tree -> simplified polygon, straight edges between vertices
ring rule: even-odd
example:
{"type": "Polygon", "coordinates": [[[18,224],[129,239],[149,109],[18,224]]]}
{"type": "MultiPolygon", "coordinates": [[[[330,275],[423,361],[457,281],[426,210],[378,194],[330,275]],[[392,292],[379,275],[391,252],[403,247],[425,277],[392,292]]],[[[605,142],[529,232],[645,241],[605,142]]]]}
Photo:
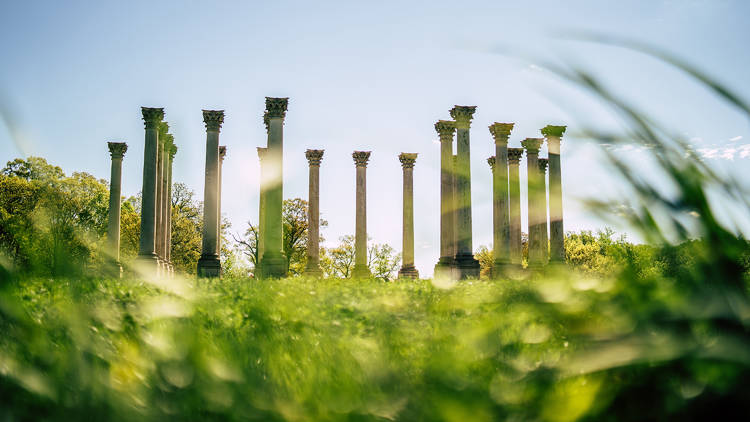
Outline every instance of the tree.
{"type": "Polygon", "coordinates": [[[374,277],[382,279],[384,281],[389,281],[395,278],[395,274],[398,269],[401,258],[400,254],[396,253],[394,248],[387,244],[372,244],[368,249],[368,266],[374,277]]]}
{"type": "MultiPolygon", "coordinates": [[[[340,241],[338,247],[326,249],[321,255],[321,267],[326,277],[331,277],[346,278],[350,277],[354,266],[355,256],[355,249],[354,245],[355,237],[351,235],[339,237],[340,241]]],[[[368,248],[368,266],[374,277],[388,281],[393,279],[400,262],[400,254],[397,254],[394,248],[387,244],[371,244],[368,248]]]]}
{"type": "Polygon", "coordinates": [[[480,266],[480,278],[484,279],[489,278],[494,264],[494,254],[492,249],[490,249],[486,246],[482,245],[478,249],[474,256],[479,262],[480,266]]]}

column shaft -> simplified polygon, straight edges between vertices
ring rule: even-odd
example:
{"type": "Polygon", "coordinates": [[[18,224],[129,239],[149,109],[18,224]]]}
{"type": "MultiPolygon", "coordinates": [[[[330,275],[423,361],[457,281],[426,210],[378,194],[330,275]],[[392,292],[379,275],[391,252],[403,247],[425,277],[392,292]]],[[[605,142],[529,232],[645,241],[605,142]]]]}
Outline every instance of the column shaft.
{"type": "Polygon", "coordinates": [[[355,263],[352,274],[353,277],[358,278],[370,277],[371,275],[368,264],[367,239],[367,224],[366,183],[366,166],[370,155],[370,151],[356,151],[352,154],[356,165],[356,198],[355,257],[355,263]]]}
{"type": "Polygon", "coordinates": [[[107,237],[108,241],[107,250],[111,264],[113,275],[120,278],[122,270],[119,260],[120,238],[121,197],[121,187],[122,165],[123,156],[127,149],[127,145],[124,143],[109,142],[108,144],[112,159],[111,166],[110,191],[108,219],[108,228],[107,237]]]}
{"type": "Polygon", "coordinates": [[[554,263],[562,263],[565,261],[563,214],[561,178],[560,146],[562,137],[567,127],[563,126],[553,126],[549,125],[542,129],[542,134],[547,138],[549,155],[549,190],[550,224],[550,261],[554,263]]]}
{"type": "Polygon", "coordinates": [[[510,263],[510,221],[508,175],[508,139],[514,126],[513,123],[496,123],[489,127],[495,143],[495,169],[493,173],[493,203],[497,216],[497,220],[493,232],[494,263],[492,274],[496,278],[504,275],[510,263]]]}
{"type": "Polygon", "coordinates": [[[267,177],[264,160],[268,148],[258,147],[257,150],[259,158],[260,170],[259,210],[259,216],[257,232],[257,254],[255,266],[256,266],[256,276],[260,276],[260,264],[265,248],[265,226],[266,204],[266,179],[267,177]]]}
{"type": "Polygon", "coordinates": [[[549,228],[548,221],[548,210],[547,189],[546,172],[547,174],[548,159],[542,158],[538,158],[540,184],[539,189],[539,196],[540,216],[542,220],[540,227],[542,242],[542,262],[546,265],[549,261],[549,237],[548,232],[549,228]]]}
{"type": "Polygon", "coordinates": [[[138,259],[144,275],[152,276],[156,274],[158,260],[155,252],[156,240],[156,205],[158,137],[157,126],[164,116],[163,109],[159,108],[148,108],[142,107],[142,112],[145,125],[145,134],[144,157],[142,185],[142,208],[138,259]]]}
{"type": "Polygon", "coordinates": [[[543,139],[535,138],[527,138],[523,143],[527,153],[527,172],[528,192],[527,196],[528,204],[528,223],[529,229],[528,266],[531,268],[537,268],[543,265],[542,242],[543,241],[541,228],[542,220],[540,200],[541,182],[538,160],[538,153],[543,139]]]}
{"type": "Polygon", "coordinates": [[[508,148],[509,160],[509,208],[510,214],[509,218],[510,222],[510,262],[516,269],[521,265],[522,261],[521,216],[520,181],[520,174],[519,163],[523,152],[523,148],[508,148]]]}
{"type": "Polygon", "coordinates": [[[319,264],[319,238],[320,240],[319,227],[320,218],[319,211],[319,177],[320,163],[322,159],[324,150],[306,150],[306,156],[309,162],[308,222],[307,262],[304,274],[313,277],[319,277],[323,274],[319,264]]]}
{"type": "Polygon", "coordinates": [[[266,97],[266,110],[268,117],[268,143],[267,158],[268,164],[265,169],[267,173],[266,209],[264,235],[264,252],[261,262],[261,270],[262,276],[275,278],[286,277],[288,272],[288,263],[283,251],[283,226],[282,222],[283,204],[283,125],[288,103],[288,98],[274,98],[266,97]]]}
{"type": "Polygon", "coordinates": [[[217,238],[217,249],[216,253],[220,260],[221,257],[222,236],[221,229],[221,212],[222,184],[223,164],[224,158],[226,154],[226,146],[219,146],[219,154],[218,189],[218,201],[217,238]]]}
{"type": "Polygon", "coordinates": [[[164,212],[163,207],[163,181],[164,159],[164,147],[166,131],[162,128],[167,124],[163,121],[159,131],[157,154],[157,172],[156,203],[155,226],[155,234],[156,238],[155,243],[155,252],[159,260],[160,270],[162,270],[163,258],[163,216],[164,212]]]}
{"type": "Polygon", "coordinates": [[[454,264],[455,220],[454,183],[453,139],[455,131],[455,122],[442,120],[435,123],[435,128],[440,137],[440,163],[441,169],[440,178],[440,257],[434,269],[434,276],[440,278],[451,278],[454,264]]]}
{"type": "Polygon", "coordinates": [[[402,203],[403,207],[402,220],[402,266],[399,272],[399,277],[406,278],[418,278],[419,274],[414,264],[414,234],[413,189],[413,168],[417,155],[416,153],[402,153],[399,156],[403,169],[403,192],[402,203]]]}
{"type": "Polygon", "coordinates": [[[166,233],[166,245],[165,249],[166,255],[166,259],[169,264],[170,275],[174,272],[174,266],[171,262],[171,249],[172,241],[171,243],[172,227],[172,188],[173,160],[178,148],[172,142],[170,146],[169,153],[168,178],[167,198],[166,203],[167,210],[166,233]]]}
{"type": "Polygon", "coordinates": [[[203,113],[207,131],[206,136],[206,155],[204,197],[203,228],[202,253],[197,266],[199,277],[219,277],[221,273],[220,261],[217,254],[218,226],[219,152],[219,135],[220,127],[223,122],[224,111],[204,110],[203,113]]]}

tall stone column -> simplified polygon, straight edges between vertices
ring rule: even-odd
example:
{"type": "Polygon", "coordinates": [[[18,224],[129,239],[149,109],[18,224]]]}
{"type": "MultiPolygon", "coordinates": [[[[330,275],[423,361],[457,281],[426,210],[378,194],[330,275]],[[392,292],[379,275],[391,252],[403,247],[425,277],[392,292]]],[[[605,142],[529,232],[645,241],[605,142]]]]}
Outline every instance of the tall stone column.
{"type": "Polygon", "coordinates": [[[265,248],[265,226],[266,204],[266,174],[264,161],[267,153],[267,148],[263,147],[257,147],[257,151],[259,159],[260,169],[259,205],[259,216],[257,234],[257,248],[256,277],[262,277],[260,264],[265,248]]]}
{"type": "Polygon", "coordinates": [[[413,169],[418,153],[401,153],[399,157],[403,170],[403,200],[402,204],[403,208],[402,233],[402,266],[399,272],[399,278],[410,278],[414,279],[419,278],[419,274],[414,264],[414,228],[413,183],[413,169]]]}
{"type": "Polygon", "coordinates": [[[308,149],[305,154],[309,164],[308,220],[307,262],[305,267],[304,274],[311,277],[322,277],[322,271],[320,267],[319,250],[319,242],[320,238],[319,227],[320,220],[319,209],[319,172],[324,150],[316,150],[308,149]]]}
{"type": "Polygon", "coordinates": [[[169,266],[170,275],[174,274],[174,266],[171,260],[171,247],[172,243],[171,239],[172,233],[172,200],[173,162],[178,148],[177,148],[172,139],[168,153],[169,158],[168,173],[167,206],[166,237],[166,248],[165,248],[167,259],[169,266]]]}
{"type": "Polygon", "coordinates": [[[218,188],[218,213],[217,236],[217,255],[221,258],[221,245],[222,241],[221,224],[221,217],[222,213],[221,210],[222,186],[223,162],[226,155],[227,150],[226,146],[219,146],[219,165],[218,188]]]}
{"type": "Polygon", "coordinates": [[[366,170],[371,151],[354,151],[353,157],[356,167],[356,218],[355,241],[355,263],[352,274],[353,278],[363,278],[372,276],[368,264],[367,242],[366,191],[366,170]]]}
{"type": "Polygon", "coordinates": [[[456,172],[456,169],[458,165],[458,155],[452,155],[451,196],[452,221],[451,230],[451,245],[450,249],[452,254],[451,273],[452,280],[458,280],[460,277],[460,273],[457,266],[456,257],[458,253],[458,210],[459,206],[457,182],[458,176],[456,172]]]}
{"type": "Polygon", "coordinates": [[[137,264],[144,275],[151,276],[157,275],[158,260],[155,249],[156,245],[156,220],[157,204],[156,200],[157,180],[158,127],[164,116],[163,108],[150,108],[142,107],[142,114],[145,125],[145,134],[144,157],[142,184],[142,204],[139,249],[137,264]]]}
{"type": "Polygon", "coordinates": [[[541,226],[540,230],[542,234],[542,251],[544,264],[548,263],[549,259],[548,214],[547,187],[546,178],[548,159],[544,158],[538,158],[539,169],[541,182],[540,185],[539,199],[540,203],[541,215],[543,221],[540,226],[541,226]]]}
{"type": "Polygon", "coordinates": [[[120,239],[121,196],[122,161],[127,148],[127,144],[123,142],[108,142],[108,146],[111,156],[111,167],[110,190],[108,217],[107,246],[107,253],[113,275],[117,277],[121,277],[122,269],[119,259],[120,239]]]}
{"type": "Polygon", "coordinates": [[[508,176],[508,139],[514,126],[513,123],[496,123],[488,127],[490,132],[494,139],[495,147],[495,169],[493,173],[493,208],[497,214],[497,219],[493,227],[493,238],[494,262],[492,276],[496,278],[505,275],[507,268],[510,264],[510,222],[508,176]]]}
{"type": "Polygon", "coordinates": [[[456,172],[457,176],[458,218],[457,226],[458,230],[457,237],[458,251],[456,255],[456,266],[460,279],[479,278],[480,267],[478,262],[473,256],[472,233],[471,184],[470,157],[470,138],[469,133],[471,120],[476,108],[475,106],[456,106],[449,112],[456,123],[457,133],[457,152],[458,158],[456,172]]]}
{"type": "Polygon", "coordinates": [[[543,220],[540,202],[541,178],[539,170],[538,155],[541,146],[544,140],[543,138],[527,138],[521,143],[526,150],[527,157],[528,191],[527,195],[528,205],[529,246],[528,251],[528,268],[540,268],[543,264],[542,241],[542,234],[541,225],[543,220]]]}
{"type": "Polygon", "coordinates": [[[206,156],[204,198],[202,253],[197,265],[197,272],[199,277],[219,277],[221,273],[221,266],[219,257],[217,253],[219,198],[218,194],[219,186],[219,134],[224,118],[224,110],[203,110],[203,117],[207,132],[206,141],[206,156]]]}
{"type": "Polygon", "coordinates": [[[553,263],[565,263],[564,234],[561,177],[560,146],[562,137],[566,129],[566,126],[553,126],[549,125],[541,130],[548,142],[549,162],[549,195],[550,217],[550,261],[553,263]]]}
{"type": "Polygon", "coordinates": [[[288,103],[288,98],[276,98],[266,97],[266,110],[268,117],[268,143],[266,172],[267,178],[265,227],[264,232],[265,239],[264,252],[261,262],[261,270],[263,277],[279,278],[286,277],[288,269],[288,263],[282,248],[283,229],[282,220],[283,188],[283,125],[288,103]]]}
{"type": "Polygon", "coordinates": [[[440,138],[440,162],[441,166],[440,181],[440,193],[441,197],[440,206],[440,257],[434,269],[434,278],[453,278],[453,272],[455,252],[454,248],[455,238],[455,214],[454,191],[454,178],[453,139],[456,128],[455,122],[451,121],[441,120],[435,123],[435,128],[440,138]]]}
{"type": "Polygon", "coordinates": [[[510,222],[510,260],[512,265],[516,268],[520,268],[522,263],[521,214],[520,181],[520,173],[519,166],[521,158],[523,154],[523,148],[508,148],[509,182],[509,200],[510,222]]]}
{"type": "Polygon", "coordinates": [[[158,247],[158,254],[162,260],[161,269],[164,275],[169,275],[171,271],[167,250],[167,246],[169,203],[169,182],[170,160],[169,156],[171,148],[173,144],[173,136],[167,132],[168,126],[164,122],[163,129],[163,134],[160,133],[161,153],[161,174],[159,178],[160,187],[158,196],[159,200],[159,222],[157,231],[158,237],[157,243],[158,247]]]}
{"type": "Polygon", "coordinates": [[[167,123],[162,121],[159,126],[158,131],[157,163],[156,188],[155,234],[155,251],[158,261],[158,267],[160,274],[163,274],[164,267],[163,246],[163,220],[164,216],[163,201],[164,196],[163,192],[165,143],[169,127],[167,123]]]}

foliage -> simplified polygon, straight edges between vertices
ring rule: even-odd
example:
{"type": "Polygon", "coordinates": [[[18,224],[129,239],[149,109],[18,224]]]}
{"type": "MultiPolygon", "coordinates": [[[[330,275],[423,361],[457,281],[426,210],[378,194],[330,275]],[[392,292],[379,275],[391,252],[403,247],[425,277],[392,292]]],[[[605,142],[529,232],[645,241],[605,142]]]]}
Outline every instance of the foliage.
{"type": "MultiPolygon", "coordinates": [[[[355,237],[352,235],[347,235],[339,238],[340,242],[338,246],[331,248],[321,248],[321,267],[325,277],[347,278],[351,277],[355,262],[355,237]]],[[[389,281],[394,279],[400,263],[400,257],[390,245],[384,244],[371,243],[368,247],[368,266],[373,276],[384,281],[389,281]]]]}

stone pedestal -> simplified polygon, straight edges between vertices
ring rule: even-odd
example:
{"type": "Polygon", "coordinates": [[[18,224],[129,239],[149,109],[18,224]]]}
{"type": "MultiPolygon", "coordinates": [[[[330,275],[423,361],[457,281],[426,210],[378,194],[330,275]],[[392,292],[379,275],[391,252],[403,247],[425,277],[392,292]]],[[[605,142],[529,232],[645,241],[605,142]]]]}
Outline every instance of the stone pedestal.
{"type": "Polygon", "coordinates": [[[289,98],[276,98],[266,97],[266,112],[268,116],[268,149],[266,153],[267,163],[264,163],[266,174],[266,218],[264,226],[264,249],[260,264],[263,277],[276,278],[286,277],[289,268],[289,264],[283,250],[282,244],[284,229],[282,221],[282,207],[284,200],[284,120],[289,102],[289,98]]]}
{"type": "Polygon", "coordinates": [[[493,172],[493,210],[497,217],[494,222],[493,229],[493,246],[494,262],[491,274],[493,278],[505,277],[510,263],[510,222],[508,176],[508,139],[514,126],[514,123],[495,123],[489,126],[489,131],[493,137],[495,145],[495,168],[493,172]]]}
{"type": "Polygon", "coordinates": [[[287,277],[288,267],[287,257],[284,255],[282,242],[283,236],[282,214],[283,196],[283,124],[288,105],[288,98],[276,98],[266,97],[266,111],[268,119],[268,137],[267,162],[264,169],[266,173],[266,209],[264,235],[264,251],[261,261],[261,272],[263,277],[274,278],[287,277]]]}
{"type": "Polygon", "coordinates": [[[455,122],[451,121],[441,120],[434,124],[440,138],[440,162],[441,166],[440,181],[440,192],[441,196],[440,207],[440,257],[434,269],[434,278],[453,278],[453,274],[455,251],[455,213],[454,190],[454,164],[452,147],[454,134],[456,129],[455,122]]]}
{"type": "Polygon", "coordinates": [[[122,268],[119,260],[120,238],[121,196],[122,161],[127,148],[126,142],[108,142],[108,146],[111,156],[111,167],[110,192],[108,214],[107,249],[108,266],[112,275],[118,278],[122,276],[122,268]]]}
{"type": "Polygon", "coordinates": [[[561,179],[560,144],[562,138],[567,126],[553,126],[549,125],[541,130],[547,140],[549,155],[549,190],[550,224],[550,261],[553,263],[565,263],[564,235],[561,179]]]}
{"type": "Polygon", "coordinates": [[[266,204],[266,179],[267,175],[265,169],[265,159],[267,152],[267,148],[263,147],[257,147],[257,153],[259,158],[260,170],[259,199],[259,215],[257,233],[257,252],[255,270],[255,277],[262,278],[260,263],[265,249],[265,226],[266,204]]]}
{"type": "Polygon", "coordinates": [[[458,232],[457,237],[458,250],[455,258],[459,279],[479,278],[480,268],[479,262],[474,258],[472,240],[471,185],[470,156],[470,137],[469,133],[471,120],[476,108],[475,106],[456,106],[449,112],[456,123],[457,133],[457,152],[458,158],[456,171],[457,179],[457,196],[458,200],[457,221],[458,232]]]}
{"type": "Polygon", "coordinates": [[[410,278],[414,279],[419,278],[419,274],[414,264],[414,223],[413,200],[413,169],[418,153],[401,153],[399,157],[403,170],[403,216],[402,225],[403,229],[402,234],[402,266],[399,271],[399,278],[410,278]]]}
{"type": "Polygon", "coordinates": [[[153,277],[158,275],[158,260],[155,248],[156,248],[157,176],[158,132],[158,127],[164,116],[163,108],[151,108],[141,107],[145,128],[145,138],[142,189],[142,204],[139,249],[136,266],[143,276],[153,277]]]}
{"type": "Polygon", "coordinates": [[[529,228],[528,267],[532,269],[539,268],[544,264],[542,242],[542,226],[543,221],[540,198],[541,184],[541,179],[539,170],[538,157],[539,150],[544,140],[543,138],[526,138],[522,143],[527,155],[528,191],[527,197],[528,203],[528,224],[529,228]]]}
{"type": "Polygon", "coordinates": [[[539,200],[541,209],[540,210],[542,221],[540,225],[540,229],[542,236],[542,260],[545,265],[549,262],[549,245],[548,228],[549,230],[548,221],[547,192],[546,175],[548,163],[548,159],[542,158],[538,158],[539,169],[541,182],[540,185],[539,200]]]}
{"type": "Polygon", "coordinates": [[[202,110],[207,133],[206,142],[206,157],[204,199],[203,228],[202,253],[197,265],[198,276],[211,278],[220,277],[221,273],[221,266],[219,257],[217,253],[218,231],[219,193],[219,134],[224,117],[224,110],[202,110]]]}
{"type": "Polygon", "coordinates": [[[510,261],[514,269],[520,269],[522,262],[521,206],[520,189],[520,173],[519,166],[521,158],[523,155],[523,148],[508,148],[509,182],[509,200],[510,222],[510,261]]]}
{"type": "Polygon", "coordinates": [[[356,167],[356,219],[355,242],[355,264],[352,273],[353,278],[366,278],[372,276],[368,265],[367,242],[367,236],[366,197],[366,168],[370,157],[371,151],[354,151],[353,157],[356,167]]]}
{"type": "Polygon", "coordinates": [[[308,149],[306,152],[306,157],[309,163],[308,222],[307,264],[304,271],[304,275],[318,278],[322,276],[322,271],[320,267],[319,250],[319,241],[320,237],[319,230],[320,217],[319,212],[319,172],[324,150],[314,150],[308,149]]]}

